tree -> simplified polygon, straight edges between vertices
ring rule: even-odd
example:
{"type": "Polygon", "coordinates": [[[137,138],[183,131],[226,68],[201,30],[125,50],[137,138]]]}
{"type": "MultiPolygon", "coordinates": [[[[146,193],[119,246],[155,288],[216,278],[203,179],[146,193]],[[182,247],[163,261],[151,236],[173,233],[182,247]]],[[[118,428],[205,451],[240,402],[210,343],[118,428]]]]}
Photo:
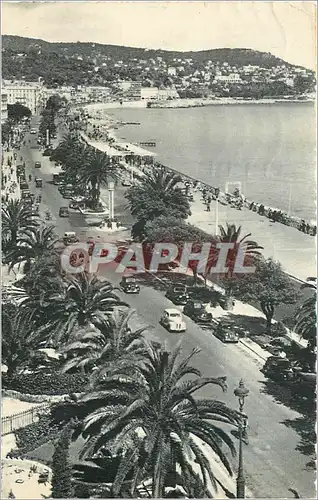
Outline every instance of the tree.
{"type": "Polygon", "coordinates": [[[297,312],[296,317],[296,322],[295,329],[298,334],[308,341],[308,347],[309,351],[314,352],[316,348],[317,342],[317,318],[316,311],[317,289],[317,278],[307,278],[307,284],[303,285],[302,284],[302,288],[308,288],[312,289],[314,293],[304,301],[304,302],[297,312]]]}
{"type": "Polygon", "coordinates": [[[142,230],[142,225],[161,216],[171,217],[171,216],[182,219],[186,219],[190,214],[190,206],[188,198],[180,186],[182,180],[181,176],[176,175],[170,172],[166,172],[158,169],[153,171],[148,175],[143,178],[139,184],[131,187],[126,194],[126,198],[128,199],[132,215],[137,218],[140,226],[140,230],[142,230]]]}
{"type": "Polygon", "coordinates": [[[64,429],[59,439],[55,445],[55,448],[52,460],[52,497],[61,499],[68,498],[73,498],[72,473],[72,469],[69,457],[69,451],[70,443],[73,427],[72,423],[69,423],[64,429]]]}
{"type": "Polygon", "coordinates": [[[23,231],[22,235],[17,238],[16,246],[9,251],[5,260],[10,264],[10,268],[11,268],[18,264],[24,263],[24,273],[28,272],[35,263],[40,260],[43,262],[44,257],[54,252],[54,249],[58,239],[54,231],[55,230],[54,226],[44,227],[35,226],[37,227],[31,227],[23,231]]]}
{"type": "Polygon", "coordinates": [[[30,118],[32,113],[31,114],[31,110],[27,107],[19,103],[16,103],[12,105],[8,104],[8,118],[13,121],[12,122],[16,123],[20,121],[23,118],[30,118]]]}
{"type": "Polygon", "coordinates": [[[1,142],[3,146],[6,143],[8,143],[12,135],[12,125],[11,121],[7,120],[4,124],[1,125],[1,142]]]}
{"type": "Polygon", "coordinates": [[[22,201],[18,200],[9,200],[2,208],[2,234],[3,238],[7,238],[9,240],[7,242],[9,247],[13,248],[16,246],[18,237],[21,235],[21,232],[38,226],[37,220],[33,217],[32,212],[29,206],[25,205],[22,201]]]}
{"type": "Polygon", "coordinates": [[[224,277],[221,282],[224,288],[231,291],[235,297],[245,302],[249,303],[253,301],[258,301],[262,310],[266,317],[266,328],[270,334],[275,308],[281,304],[292,304],[297,301],[299,294],[291,283],[290,279],[284,272],[280,263],[270,258],[266,260],[261,258],[255,261],[255,273],[237,275],[236,277],[224,277]]]}
{"type": "Polygon", "coordinates": [[[56,345],[69,339],[74,331],[78,328],[88,327],[91,323],[95,326],[108,319],[114,308],[121,305],[126,306],[113,292],[113,287],[109,282],[99,280],[97,276],[84,273],[76,275],[64,276],[61,285],[59,292],[47,295],[42,298],[42,302],[39,306],[43,319],[43,328],[37,333],[42,336],[42,340],[51,341],[56,345]]]}
{"type": "Polygon", "coordinates": [[[75,334],[73,339],[60,350],[66,359],[66,361],[63,367],[63,372],[73,371],[76,367],[91,373],[94,368],[94,378],[100,378],[108,374],[114,369],[132,368],[135,362],[143,358],[145,351],[145,346],[143,337],[144,327],[132,332],[129,327],[128,323],[135,311],[132,310],[127,312],[118,312],[106,321],[101,321],[97,328],[93,328],[88,331],[79,331],[75,334]]]}
{"type": "Polygon", "coordinates": [[[100,189],[102,185],[107,185],[110,180],[116,180],[118,177],[118,173],[117,166],[107,154],[95,149],[87,150],[87,159],[81,170],[80,178],[80,182],[90,183],[91,187],[91,195],[94,207],[98,206],[100,194],[100,189]]]}
{"type": "Polygon", "coordinates": [[[176,481],[176,466],[180,467],[183,485],[186,490],[191,488],[194,478],[201,483],[201,490],[207,494],[209,479],[214,486],[216,479],[210,463],[202,451],[200,443],[204,443],[216,453],[228,472],[232,474],[230,463],[223,448],[224,444],[235,455],[235,449],[230,437],[217,423],[221,422],[237,426],[239,418],[238,413],[219,401],[211,399],[195,399],[195,393],[209,384],[217,385],[226,390],[226,377],[214,378],[202,378],[200,372],[189,364],[193,356],[199,352],[197,348],[180,361],[180,343],[172,353],[165,352],[156,346],[150,345],[145,360],[144,367],[139,369],[138,377],[120,376],[95,380],[94,392],[84,395],[81,400],[86,406],[88,414],[83,423],[82,434],[86,441],[81,456],[86,458],[99,451],[110,440],[115,443],[116,449],[123,449],[123,457],[113,484],[113,494],[116,496],[128,474],[132,474],[131,487],[132,495],[143,478],[150,476],[152,480],[152,497],[163,498],[166,486],[176,481]],[[200,475],[195,474],[193,456],[199,465],[200,475]],[[189,381],[188,375],[196,377],[189,381]]]}

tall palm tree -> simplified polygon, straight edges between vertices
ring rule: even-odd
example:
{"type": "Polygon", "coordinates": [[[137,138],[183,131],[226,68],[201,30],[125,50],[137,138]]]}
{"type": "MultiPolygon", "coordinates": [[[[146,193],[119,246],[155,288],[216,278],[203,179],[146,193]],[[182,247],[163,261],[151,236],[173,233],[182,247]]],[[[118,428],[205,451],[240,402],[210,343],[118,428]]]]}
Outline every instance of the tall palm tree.
{"type": "Polygon", "coordinates": [[[145,344],[142,334],[146,328],[141,328],[132,332],[128,325],[130,318],[135,313],[134,309],[126,312],[121,311],[115,314],[107,321],[100,322],[98,326],[87,331],[80,331],[76,333],[71,341],[59,351],[67,358],[62,370],[65,372],[72,371],[76,367],[90,373],[94,367],[94,378],[101,378],[108,374],[113,370],[121,369],[125,366],[131,368],[136,360],[140,360],[145,353],[145,344]]]}
{"type": "Polygon", "coordinates": [[[41,333],[43,340],[52,341],[56,344],[63,342],[70,338],[73,332],[78,328],[82,329],[88,327],[92,324],[96,326],[108,319],[115,307],[122,306],[127,306],[113,292],[113,287],[109,282],[99,280],[96,275],[92,275],[85,273],[75,275],[64,276],[58,293],[44,295],[40,308],[45,322],[41,330],[37,332],[37,336],[41,333]]]}
{"type": "Polygon", "coordinates": [[[178,218],[185,219],[191,214],[189,202],[188,198],[181,188],[180,184],[182,181],[182,177],[173,173],[158,169],[153,171],[142,179],[140,183],[130,188],[126,195],[130,206],[131,212],[138,220],[139,225],[144,225],[149,221],[161,216],[173,216],[178,218]]]}
{"type": "Polygon", "coordinates": [[[317,297],[317,278],[311,277],[307,279],[307,283],[300,288],[311,288],[314,292],[311,296],[306,299],[298,311],[296,315],[296,322],[295,329],[298,334],[308,341],[308,347],[310,351],[314,352],[317,344],[317,329],[316,331],[317,325],[316,305],[317,297]]]}
{"type": "Polygon", "coordinates": [[[23,269],[24,273],[29,272],[32,266],[41,259],[43,261],[44,257],[54,253],[56,244],[58,242],[58,238],[56,235],[54,226],[44,227],[37,226],[25,229],[21,235],[17,238],[16,245],[8,254],[6,260],[9,264],[11,268],[18,264],[23,263],[23,269]]]}
{"type": "Polygon", "coordinates": [[[100,194],[100,189],[102,185],[107,185],[110,180],[116,180],[118,177],[118,171],[117,166],[107,154],[96,149],[92,149],[87,152],[85,164],[81,167],[80,181],[91,185],[91,195],[93,200],[94,206],[98,206],[100,194]]]}
{"type": "Polygon", "coordinates": [[[17,244],[17,240],[20,235],[22,231],[30,229],[38,226],[38,222],[32,214],[31,208],[19,200],[9,200],[2,208],[2,233],[3,237],[8,239],[9,248],[13,248],[17,244]]]}
{"type": "Polygon", "coordinates": [[[229,474],[233,474],[223,446],[226,446],[234,456],[235,450],[231,437],[217,424],[238,425],[239,416],[237,412],[229,408],[222,402],[211,399],[195,399],[195,393],[209,384],[217,385],[226,390],[226,377],[214,378],[202,378],[200,371],[189,364],[193,356],[200,351],[197,349],[180,361],[180,344],[171,354],[153,346],[149,346],[143,367],[139,367],[137,376],[130,377],[126,372],[124,377],[120,376],[95,380],[95,391],[87,394],[80,401],[85,405],[88,413],[84,421],[81,432],[86,441],[82,453],[83,458],[92,456],[113,440],[117,448],[124,450],[123,459],[113,486],[115,496],[129,473],[132,477],[131,487],[134,493],[136,487],[148,474],[152,479],[152,497],[163,498],[170,473],[175,483],[176,466],[180,468],[184,488],[189,490],[192,483],[199,480],[203,491],[208,492],[210,482],[216,487],[216,479],[210,463],[203,451],[200,442],[204,443],[216,453],[229,474]],[[200,477],[195,472],[194,460],[200,466],[200,477]]]}

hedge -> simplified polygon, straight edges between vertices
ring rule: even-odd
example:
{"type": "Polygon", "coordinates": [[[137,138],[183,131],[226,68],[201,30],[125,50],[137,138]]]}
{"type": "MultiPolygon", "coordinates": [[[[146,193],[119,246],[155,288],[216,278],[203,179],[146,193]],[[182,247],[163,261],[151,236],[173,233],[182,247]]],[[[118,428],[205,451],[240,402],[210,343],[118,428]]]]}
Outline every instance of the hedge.
{"type": "Polygon", "coordinates": [[[74,393],[80,393],[84,392],[85,388],[88,383],[89,379],[87,375],[79,373],[68,374],[64,374],[60,372],[53,372],[49,374],[39,373],[21,374],[9,380],[6,376],[3,376],[2,381],[3,388],[18,391],[25,394],[36,395],[62,395],[74,393]]]}

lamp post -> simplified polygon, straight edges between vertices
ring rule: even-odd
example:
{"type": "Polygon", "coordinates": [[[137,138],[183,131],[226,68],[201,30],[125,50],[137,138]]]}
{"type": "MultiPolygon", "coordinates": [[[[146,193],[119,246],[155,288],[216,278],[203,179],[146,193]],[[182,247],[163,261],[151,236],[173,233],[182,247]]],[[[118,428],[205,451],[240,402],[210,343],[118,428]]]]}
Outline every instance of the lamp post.
{"type": "Polygon", "coordinates": [[[114,182],[110,182],[108,183],[109,199],[109,206],[110,218],[112,222],[114,218],[114,189],[115,185],[114,182]]]}
{"type": "MultiPolygon", "coordinates": [[[[243,460],[243,419],[241,415],[241,417],[239,428],[239,461],[237,481],[237,498],[245,498],[245,482],[243,460]]],[[[242,414],[244,406],[245,398],[249,395],[249,390],[245,386],[243,380],[241,380],[238,387],[234,390],[234,396],[238,397],[240,414],[242,414]]]]}

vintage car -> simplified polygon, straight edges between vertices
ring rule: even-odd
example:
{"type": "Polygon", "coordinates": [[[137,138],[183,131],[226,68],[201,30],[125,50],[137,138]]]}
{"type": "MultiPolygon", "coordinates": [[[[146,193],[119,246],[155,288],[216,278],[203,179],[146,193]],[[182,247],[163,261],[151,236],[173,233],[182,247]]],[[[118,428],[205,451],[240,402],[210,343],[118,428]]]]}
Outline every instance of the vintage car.
{"type": "Polygon", "coordinates": [[[220,322],[221,323],[218,323],[214,331],[214,335],[222,341],[222,342],[227,343],[238,343],[239,341],[239,334],[235,331],[234,326],[220,322]]]}
{"type": "Polygon", "coordinates": [[[167,291],[165,296],[175,304],[178,305],[185,305],[189,299],[189,296],[187,292],[187,286],[181,283],[176,283],[178,284],[171,285],[167,291]]]}
{"type": "Polygon", "coordinates": [[[69,217],[69,211],[68,207],[60,207],[59,212],[59,217],[69,217]]]}
{"type": "Polygon", "coordinates": [[[33,134],[37,134],[37,129],[33,128],[31,128],[30,133],[30,134],[35,135],[33,134]]]}
{"type": "Polygon", "coordinates": [[[270,356],[266,361],[261,371],[268,377],[274,380],[279,381],[283,381],[292,379],[294,375],[293,371],[292,364],[288,359],[277,356],[270,356]]]}
{"type": "Polygon", "coordinates": [[[184,322],[182,313],[177,309],[169,308],[170,309],[165,309],[163,314],[160,320],[160,324],[166,328],[169,332],[185,332],[186,330],[186,323],[184,322]]]}
{"type": "Polygon", "coordinates": [[[191,300],[187,302],[188,303],[184,306],[183,313],[186,315],[196,322],[206,324],[211,323],[212,319],[212,314],[207,312],[203,303],[198,301],[192,300],[191,300]]]}
{"type": "Polygon", "coordinates": [[[42,188],[43,183],[42,179],[38,178],[35,178],[35,184],[36,188],[42,188]]]}
{"type": "Polygon", "coordinates": [[[35,161],[34,167],[37,168],[41,168],[41,162],[37,161],[36,163],[35,161]]]}
{"type": "Polygon", "coordinates": [[[75,232],[65,232],[63,239],[63,241],[66,246],[69,245],[74,244],[79,242],[79,240],[75,232]]]}
{"type": "Polygon", "coordinates": [[[122,281],[121,279],[120,285],[121,289],[126,293],[137,294],[139,294],[140,290],[140,286],[136,283],[136,278],[133,276],[123,276],[122,281]]]}

